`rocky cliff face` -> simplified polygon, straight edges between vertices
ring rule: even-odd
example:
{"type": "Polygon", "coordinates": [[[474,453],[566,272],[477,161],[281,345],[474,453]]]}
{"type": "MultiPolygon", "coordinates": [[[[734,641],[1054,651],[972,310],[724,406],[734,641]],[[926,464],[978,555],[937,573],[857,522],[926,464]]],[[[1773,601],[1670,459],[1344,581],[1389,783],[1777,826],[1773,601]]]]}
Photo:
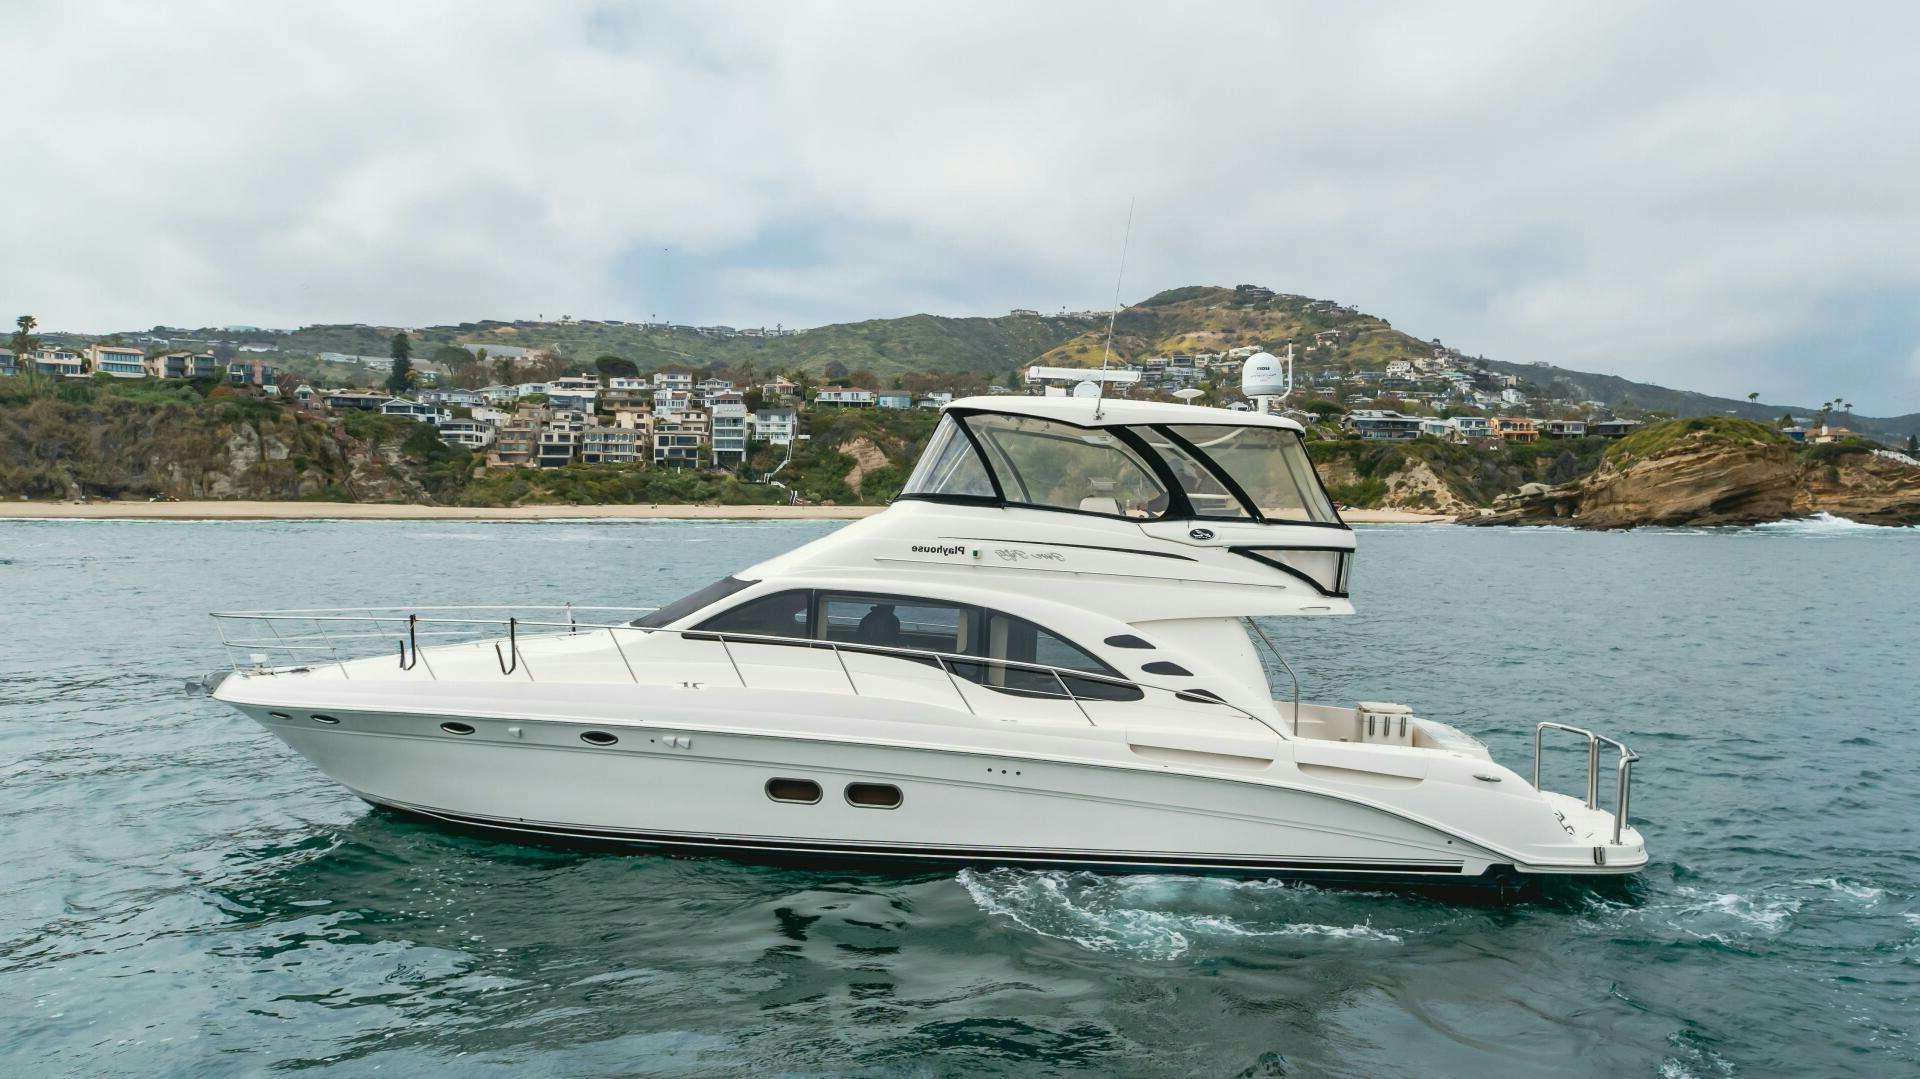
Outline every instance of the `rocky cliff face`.
{"type": "Polygon", "coordinates": [[[1611,456],[1591,475],[1556,486],[1532,484],[1496,501],[1492,511],[1463,523],[1494,525],[1557,524],[1593,529],[1612,529],[1651,525],[1744,525],[1826,512],[1873,524],[1920,524],[1920,467],[1863,447],[1800,447],[1742,430],[1710,427],[1665,434],[1643,450],[1623,444],[1627,452],[1611,456]]]}
{"type": "Polygon", "coordinates": [[[423,484],[423,460],[408,451],[403,425],[375,424],[379,429],[354,435],[341,424],[298,415],[287,409],[248,401],[213,400],[195,404],[139,402],[115,399],[65,400],[43,396],[0,410],[0,495],[35,498],[340,499],[363,501],[433,501],[423,484]]]}

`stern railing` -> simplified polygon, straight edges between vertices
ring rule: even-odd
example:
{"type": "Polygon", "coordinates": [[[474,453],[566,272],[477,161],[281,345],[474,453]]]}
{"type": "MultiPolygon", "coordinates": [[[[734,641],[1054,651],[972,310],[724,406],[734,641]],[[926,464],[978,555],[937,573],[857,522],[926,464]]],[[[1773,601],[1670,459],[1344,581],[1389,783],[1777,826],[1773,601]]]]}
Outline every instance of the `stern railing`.
{"type": "Polygon", "coordinates": [[[1628,819],[1632,764],[1641,758],[1622,742],[1572,725],[1550,721],[1542,721],[1536,724],[1534,740],[1533,784],[1536,790],[1541,789],[1542,737],[1546,730],[1552,729],[1574,734],[1587,739],[1588,746],[1586,807],[1598,810],[1599,764],[1599,747],[1602,742],[1618,749],[1617,774],[1617,807],[1614,815],[1613,844],[1621,843],[1622,831],[1628,819]]]}

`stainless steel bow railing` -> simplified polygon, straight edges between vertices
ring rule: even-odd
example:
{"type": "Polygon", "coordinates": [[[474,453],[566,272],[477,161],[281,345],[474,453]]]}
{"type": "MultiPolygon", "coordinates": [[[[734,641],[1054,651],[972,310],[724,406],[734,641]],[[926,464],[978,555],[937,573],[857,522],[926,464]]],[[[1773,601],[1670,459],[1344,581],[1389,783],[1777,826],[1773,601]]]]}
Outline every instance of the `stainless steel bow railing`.
{"type": "Polygon", "coordinates": [[[1586,804],[1589,809],[1598,809],[1599,761],[1599,745],[1604,742],[1620,751],[1617,767],[1617,808],[1614,816],[1613,843],[1617,845],[1621,840],[1622,830],[1628,819],[1632,764],[1640,758],[1623,743],[1615,739],[1599,735],[1589,730],[1558,722],[1542,721],[1535,726],[1533,784],[1536,790],[1540,789],[1541,777],[1542,735],[1548,729],[1560,730],[1586,738],[1588,742],[1588,758],[1586,804]]]}
{"type": "Polygon", "coordinates": [[[1091,683],[1174,697],[1183,703],[1228,709],[1279,736],[1280,732],[1260,716],[1217,697],[1071,668],[950,652],[789,636],[641,626],[631,621],[581,622],[580,614],[642,615],[657,608],[586,606],[519,605],[343,608],[211,612],[221,639],[237,671],[254,675],[332,665],[351,681],[351,662],[372,658],[368,644],[398,648],[397,669],[408,672],[423,664],[429,680],[439,680],[432,661],[434,648],[491,642],[500,673],[537,680],[522,644],[522,630],[542,630],[532,640],[605,632],[630,680],[641,683],[620,635],[663,636],[718,643],[741,688],[750,686],[733,644],[762,644],[831,650],[852,695],[863,696],[845,654],[894,657],[937,666],[969,714],[979,714],[959,683],[963,680],[1000,692],[1072,701],[1089,725],[1097,726],[1085,703],[1113,700],[1073,689],[1073,683],[1091,683]],[[1060,692],[992,685],[983,672],[988,668],[1050,676],[1060,692]],[[460,616],[459,612],[564,612],[564,620],[460,616]],[[228,628],[247,623],[264,625],[268,635],[235,635],[228,628]],[[955,671],[980,668],[979,679],[955,671]],[[268,663],[276,654],[291,661],[283,664],[268,663]],[[249,662],[241,663],[236,654],[245,653],[249,662]]]}

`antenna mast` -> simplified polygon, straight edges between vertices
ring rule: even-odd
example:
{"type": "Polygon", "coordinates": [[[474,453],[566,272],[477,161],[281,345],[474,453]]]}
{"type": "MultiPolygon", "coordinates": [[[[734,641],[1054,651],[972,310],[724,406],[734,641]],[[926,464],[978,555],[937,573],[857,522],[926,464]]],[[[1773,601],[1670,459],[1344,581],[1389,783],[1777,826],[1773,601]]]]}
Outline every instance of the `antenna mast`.
{"type": "Polygon", "coordinates": [[[1123,242],[1123,249],[1113,297],[1113,304],[1109,314],[1109,328],[1103,348],[1103,355],[1097,391],[1094,418],[1099,419],[1102,413],[1108,361],[1113,337],[1126,261],[1130,246],[1131,221],[1134,213],[1136,197],[1130,197],[1129,208],[1123,242]]]}

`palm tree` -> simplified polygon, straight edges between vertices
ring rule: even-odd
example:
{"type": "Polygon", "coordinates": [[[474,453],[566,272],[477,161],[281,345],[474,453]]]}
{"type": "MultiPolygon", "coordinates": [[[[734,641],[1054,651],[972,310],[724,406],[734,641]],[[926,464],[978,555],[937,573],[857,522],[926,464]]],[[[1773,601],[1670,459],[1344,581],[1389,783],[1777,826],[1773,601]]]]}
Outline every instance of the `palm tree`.
{"type": "Polygon", "coordinates": [[[1751,392],[1746,396],[1750,402],[1756,402],[1759,395],[1758,392],[1751,392]]]}
{"type": "Polygon", "coordinates": [[[31,315],[21,315],[16,320],[17,329],[10,342],[21,377],[30,380],[35,371],[35,365],[30,355],[38,349],[39,343],[33,332],[38,326],[37,318],[31,315]]]}

